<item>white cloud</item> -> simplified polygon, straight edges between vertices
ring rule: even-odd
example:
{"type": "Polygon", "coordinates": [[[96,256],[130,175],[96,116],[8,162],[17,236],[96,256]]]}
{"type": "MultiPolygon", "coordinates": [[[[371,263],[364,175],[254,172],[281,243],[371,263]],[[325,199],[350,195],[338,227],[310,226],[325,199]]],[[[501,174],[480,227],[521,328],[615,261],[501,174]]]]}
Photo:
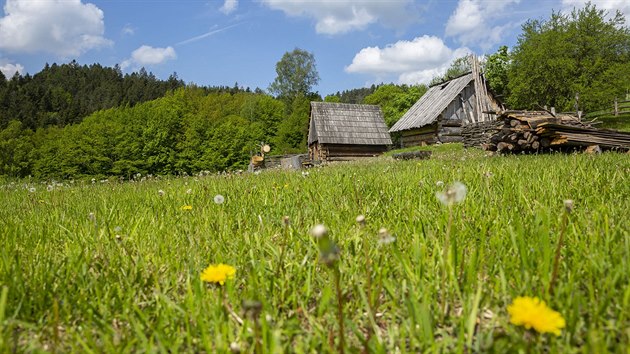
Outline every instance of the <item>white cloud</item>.
{"type": "Polygon", "coordinates": [[[24,71],[24,67],[20,64],[2,63],[0,63],[0,70],[4,75],[7,79],[13,78],[12,77],[16,74],[14,73],[19,72],[21,75],[24,71]]]}
{"type": "Polygon", "coordinates": [[[78,0],[52,0],[40,1],[18,0],[7,0],[4,7],[5,16],[0,19],[0,48],[12,52],[34,53],[39,52],[51,53],[65,58],[70,57],[75,57],[91,49],[111,45],[111,41],[103,37],[104,29],[103,12],[93,4],[85,4],[78,0]]]}
{"type": "Polygon", "coordinates": [[[383,48],[375,47],[368,47],[363,49],[356,54],[351,64],[344,69],[349,73],[359,73],[373,75],[377,80],[385,80],[391,77],[397,77],[398,83],[412,84],[429,82],[433,77],[444,73],[454,59],[470,53],[469,49],[464,47],[455,49],[448,48],[443,41],[437,37],[424,35],[416,38],[411,41],[399,41],[383,48]]]}
{"type": "Polygon", "coordinates": [[[134,35],[135,33],[135,28],[130,25],[131,24],[127,24],[122,28],[121,33],[124,35],[134,35]]]}
{"type": "Polygon", "coordinates": [[[174,48],[170,46],[165,48],[154,47],[143,45],[132,52],[131,58],[126,60],[121,63],[121,68],[124,69],[133,65],[138,67],[143,66],[155,65],[160,64],[169,60],[173,60],[177,58],[174,48]]]}
{"type": "Polygon", "coordinates": [[[316,22],[315,28],[317,33],[330,35],[346,33],[355,30],[362,30],[377,22],[389,27],[399,27],[407,25],[417,18],[418,9],[414,8],[412,0],[390,0],[384,1],[362,0],[260,0],[270,8],[283,11],[287,16],[313,18],[316,22]]]}
{"type": "MultiPolygon", "coordinates": [[[[608,11],[610,15],[614,15],[618,9],[624,15],[626,20],[626,24],[630,24],[630,1],[626,0],[591,0],[590,2],[598,8],[608,11]]],[[[566,13],[570,12],[574,8],[582,8],[590,1],[586,0],[562,0],[562,4],[566,13]]]]}
{"type": "Polygon", "coordinates": [[[460,0],[456,9],[449,19],[446,26],[446,35],[452,37],[456,37],[461,44],[466,45],[476,45],[486,50],[499,43],[502,39],[505,33],[517,25],[516,23],[510,22],[500,25],[494,24],[499,20],[505,18],[505,11],[510,9],[513,5],[519,3],[521,0],[460,0]]]}
{"type": "Polygon", "coordinates": [[[228,15],[236,10],[238,6],[238,0],[225,0],[224,4],[223,5],[220,9],[220,11],[227,15],[228,15]]]}

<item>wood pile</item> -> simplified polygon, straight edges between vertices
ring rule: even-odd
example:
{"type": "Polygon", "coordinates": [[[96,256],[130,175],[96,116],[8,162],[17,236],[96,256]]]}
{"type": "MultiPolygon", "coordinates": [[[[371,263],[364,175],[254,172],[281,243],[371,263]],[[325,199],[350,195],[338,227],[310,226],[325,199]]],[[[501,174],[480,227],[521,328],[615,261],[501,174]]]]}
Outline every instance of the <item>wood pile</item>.
{"type": "Polygon", "coordinates": [[[493,135],[503,127],[503,121],[492,120],[494,121],[487,121],[469,124],[464,126],[461,134],[463,138],[463,144],[465,148],[474,147],[481,147],[485,145],[490,143],[490,140],[493,135]]]}
{"type": "Polygon", "coordinates": [[[543,111],[506,111],[499,114],[499,119],[502,124],[491,137],[489,142],[483,144],[484,150],[496,151],[504,153],[529,152],[535,152],[556,149],[584,148],[596,145],[603,149],[613,149],[630,150],[630,133],[620,132],[612,130],[592,128],[588,122],[583,122],[574,116],[561,114],[553,115],[549,112],[543,111]]]}

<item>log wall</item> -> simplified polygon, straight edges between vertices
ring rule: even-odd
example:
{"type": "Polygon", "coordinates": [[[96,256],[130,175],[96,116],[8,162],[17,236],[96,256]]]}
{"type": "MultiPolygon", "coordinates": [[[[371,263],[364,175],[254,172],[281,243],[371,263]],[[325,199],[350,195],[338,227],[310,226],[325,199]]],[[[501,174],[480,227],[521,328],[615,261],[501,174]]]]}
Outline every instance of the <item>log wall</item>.
{"type": "Polygon", "coordinates": [[[352,160],[360,158],[379,156],[388,150],[388,146],[384,145],[362,145],[340,144],[322,144],[314,143],[309,148],[309,156],[316,161],[339,161],[352,160]]]}

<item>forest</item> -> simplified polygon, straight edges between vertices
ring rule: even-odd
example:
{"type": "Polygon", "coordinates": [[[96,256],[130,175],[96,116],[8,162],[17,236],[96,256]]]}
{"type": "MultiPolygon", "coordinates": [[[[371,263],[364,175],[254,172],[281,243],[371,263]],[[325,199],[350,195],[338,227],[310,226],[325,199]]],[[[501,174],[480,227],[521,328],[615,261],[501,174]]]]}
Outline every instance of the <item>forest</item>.
{"type": "MultiPolygon", "coordinates": [[[[47,65],[37,74],[16,75],[8,79],[0,73],[0,176],[62,179],[116,176],[126,178],[136,174],[190,174],[206,171],[214,172],[246,168],[250,156],[261,142],[270,143],[273,154],[286,154],[306,151],[310,101],[377,104],[381,106],[387,124],[391,126],[427,91],[427,85],[383,84],[343,91],[323,97],[313,90],[319,81],[314,54],[297,49],[286,53],[276,66],[277,77],[267,90],[225,86],[208,87],[186,84],[174,73],[165,81],[144,70],[123,75],[119,67],[104,67],[98,64],[80,65],[76,62],[47,65]]],[[[485,58],[484,71],[490,87],[511,109],[538,109],[546,105],[564,111],[579,109],[586,112],[607,108],[615,98],[627,99],[630,89],[630,32],[622,14],[608,14],[590,4],[569,14],[554,13],[546,20],[531,20],[525,23],[514,48],[503,46],[485,58]]],[[[432,84],[454,77],[469,70],[464,57],[454,61],[445,74],[434,78],[432,84]]]]}

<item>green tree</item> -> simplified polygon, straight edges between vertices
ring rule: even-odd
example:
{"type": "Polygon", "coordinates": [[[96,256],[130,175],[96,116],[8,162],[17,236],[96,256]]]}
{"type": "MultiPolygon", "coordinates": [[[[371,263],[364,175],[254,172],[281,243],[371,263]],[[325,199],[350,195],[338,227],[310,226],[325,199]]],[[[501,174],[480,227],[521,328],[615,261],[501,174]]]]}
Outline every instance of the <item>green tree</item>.
{"type": "Polygon", "coordinates": [[[286,52],[281,59],[276,65],[276,70],[277,76],[274,81],[269,87],[269,91],[277,97],[287,101],[291,102],[299,95],[307,96],[311,92],[312,88],[318,84],[320,78],[316,66],[314,55],[311,53],[297,48],[290,52],[286,52]]]}
{"type": "Polygon", "coordinates": [[[625,24],[625,17],[619,12],[609,17],[606,12],[589,3],[583,8],[574,10],[568,15],[554,12],[548,20],[530,20],[522,26],[523,31],[512,54],[512,62],[508,75],[509,105],[515,108],[535,108],[545,105],[553,106],[560,110],[574,110],[576,92],[580,95],[580,109],[588,111],[608,106],[615,96],[622,96],[630,87],[630,83],[627,79],[630,75],[630,31],[625,24]]]}
{"type": "Polygon", "coordinates": [[[31,139],[32,133],[30,130],[22,128],[22,124],[18,121],[12,120],[4,130],[0,130],[0,175],[5,175],[15,177],[24,177],[30,174],[31,170],[31,164],[29,156],[33,148],[31,139]]]}
{"type": "Polygon", "coordinates": [[[471,71],[471,67],[470,60],[468,56],[464,56],[458,58],[454,60],[446,71],[444,75],[434,77],[431,81],[429,85],[430,86],[446,81],[456,78],[471,71]]]}
{"type": "Polygon", "coordinates": [[[495,54],[489,55],[485,63],[484,70],[485,77],[491,89],[498,97],[503,98],[507,97],[508,89],[508,72],[510,64],[510,60],[507,46],[501,46],[495,54]]]}
{"type": "Polygon", "coordinates": [[[385,121],[388,127],[392,126],[410,109],[427,90],[427,86],[423,85],[412,86],[402,85],[387,84],[380,86],[371,94],[364,98],[364,103],[369,104],[379,105],[383,113],[385,121]]]}
{"type": "Polygon", "coordinates": [[[299,94],[293,101],[290,108],[290,114],[279,124],[277,133],[272,142],[273,152],[282,154],[303,152],[307,146],[308,128],[310,116],[310,106],[311,98],[299,94]]]}

